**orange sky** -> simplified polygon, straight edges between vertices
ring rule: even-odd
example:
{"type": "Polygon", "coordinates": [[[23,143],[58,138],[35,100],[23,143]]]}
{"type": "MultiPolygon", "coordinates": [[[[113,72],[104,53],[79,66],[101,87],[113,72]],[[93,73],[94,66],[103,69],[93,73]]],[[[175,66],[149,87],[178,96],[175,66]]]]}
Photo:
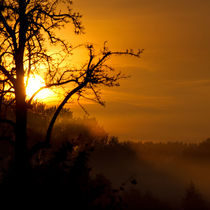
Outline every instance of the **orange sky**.
{"type": "MultiPolygon", "coordinates": [[[[119,88],[105,89],[103,96],[106,101],[106,108],[103,108],[98,105],[90,104],[86,106],[92,116],[95,116],[99,122],[110,134],[119,136],[122,140],[170,140],[200,141],[210,137],[210,25],[210,0],[108,0],[104,1],[100,0],[74,0],[73,8],[79,11],[83,14],[83,22],[86,34],[77,36],[72,35],[72,28],[69,26],[60,32],[63,36],[74,43],[81,43],[87,41],[94,43],[99,49],[107,40],[111,49],[120,50],[130,48],[136,49],[140,48],[144,48],[145,50],[140,59],[125,57],[113,60],[113,64],[115,68],[133,76],[130,79],[122,81],[119,88]]],[[[75,116],[78,116],[79,112],[75,107],[75,116]]]]}

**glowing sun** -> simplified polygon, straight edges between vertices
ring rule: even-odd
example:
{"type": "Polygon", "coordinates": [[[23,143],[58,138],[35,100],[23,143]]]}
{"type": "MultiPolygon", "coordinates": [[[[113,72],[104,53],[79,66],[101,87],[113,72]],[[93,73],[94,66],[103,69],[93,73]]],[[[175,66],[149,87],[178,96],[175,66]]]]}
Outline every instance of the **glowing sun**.
{"type": "MultiPolygon", "coordinates": [[[[46,86],[45,82],[41,76],[37,75],[34,75],[30,77],[28,81],[28,84],[26,88],[26,92],[27,98],[29,98],[38,90],[42,87],[46,86]]],[[[33,98],[36,99],[44,101],[49,100],[49,98],[53,98],[53,97],[55,98],[56,97],[54,92],[52,90],[48,89],[44,89],[42,90],[33,98]]]]}

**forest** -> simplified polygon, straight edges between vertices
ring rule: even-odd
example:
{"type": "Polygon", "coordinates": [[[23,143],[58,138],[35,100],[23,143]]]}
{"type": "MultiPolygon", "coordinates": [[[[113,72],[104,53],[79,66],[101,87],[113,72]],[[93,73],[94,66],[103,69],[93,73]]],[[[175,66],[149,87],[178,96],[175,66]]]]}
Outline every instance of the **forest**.
{"type": "MultiPolygon", "coordinates": [[[[181,209],[187,210],[198,209],[209,209],[210,205],[210,191],[207,184],[209,179],[210,143],[209,139],[199,143],[167,142],[163,143],[147,142],[137,141],[139,142],[120,142],[117,137],[109,135],[103,128],[99,126],[96,119],[92,118],[74,118],[71,110],[66,108],[62,112],[56,124],[53,132],[52,147],[47,149],[43,149],[31,156],[31,171],[28,175],[27,186],[22,185],[18,182],[18,186],[26,190],[25,196],[32,202],[43,202],[47,205],[55,205],[59,203],[64,206],[67,205],[74,209],[86,208],[97,209],[181,209]]],[[[13,169],[14,159],[14,150],[13,146],[14,136],[12,129],[9,125],[1,126],[0,157],[1,171],[1,188],[5,194],[8,190],[14,192],[18,189],[13,169]]],[[[39,141],[43,141],[45,136],[45,128],[56,107],[47,107],[44,103],[35,102],[32,109],[29,112],[28,124],[29,136],[29,148],[39,141]]],[[[11,113],[7,106],[2,106],[5,112],[11,113]]],[[[10,196],[18,197],[18,195],[10,194],[10,196]]]]}

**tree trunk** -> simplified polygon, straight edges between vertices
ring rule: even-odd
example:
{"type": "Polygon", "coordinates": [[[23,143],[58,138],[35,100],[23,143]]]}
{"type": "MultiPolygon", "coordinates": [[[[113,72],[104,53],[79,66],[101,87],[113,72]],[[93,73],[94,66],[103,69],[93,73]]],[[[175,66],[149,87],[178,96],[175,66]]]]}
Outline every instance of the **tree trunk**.
{"type": "Polygon", "coordinates": [[[51,136],[53,128],[53,127],[58,116],[64,106],[72,96],[73,95],[78,92],[78,91],[84,87],[85,87],[87,82],[85,82],[81,84],[75,88],[70,92],[67,95],[58,107],[55,112],[51,120],[47,130],[46,138],[45,143],[49,145],[51,140],[51,136]]]}
{"type": "Polygon", "coordinates": [[[15,149],[15,160],[16,172],[21,176],[18,178],[22,178],[27,176],[25,172],[26,172],[29,166],[29,162],[27,144],[27,114],[26,97],[26,93],[24,79],[24,62],[23,64],[24,56],[24,52],[26,40],[27,22],[25,13],[26,11],[26,0],[20,0],[18,1],[19,5],[19,17],[20,21],[19,38],[19,43],[18,50],[17,48],[15,53],[16,75],[15,90],[16,104],[16,131],[15,136],[16,134],[15,149]]]}
{"type": "Polygon", "coordinates": [[[16,60],[16,66],[17,76],[15,86],[16,107],[16,123],[15,138],[16,136],[15,143],[15,167],[17,175],[19,175],[18,178],[24,178],[28,169],[29,165],[28,151],[27,144],[27,114],[26,97],[24,80],[24,76],[23,59],[23,55],[22,58],[16,60]]]}
{"type": "MultiPolygon", "coordinates": [[[[25,97],[20,89],[19,91],[17,87],[16,94],[16,132],[15,151],[15,158],[16,166],[21,169],[19,170],[24,170],[25,166],[26,168],[28,164],[27,143],[27,109],[25,101],[25,97]]],[[[21,87],[24,88],[24,86],[21,87]]]]}

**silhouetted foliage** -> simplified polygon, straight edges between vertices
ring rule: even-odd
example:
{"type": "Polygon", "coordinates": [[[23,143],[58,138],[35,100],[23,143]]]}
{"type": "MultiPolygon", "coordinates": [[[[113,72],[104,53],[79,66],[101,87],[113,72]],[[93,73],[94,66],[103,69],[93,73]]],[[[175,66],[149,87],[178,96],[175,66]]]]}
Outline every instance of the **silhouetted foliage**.
{"type": "MultiPolygon", "coordinates": [[[[147,143],[121,142],[115,137],[109,137],[105,131],[100,137],[90,130],[100,129],[95,121],[90,119],[90,125],[93,127],[85,126],[85,122],[89,123],[89,119],[79,121],[72,118],[72,112],[69,110],[65,110],[62,116],[60,115],[56,125],[51,148],[42,149],[31,158],[31,168],[27,175],[26,186],[19,180],[15,176],[12,165],[13,148],[8,143],[1,147],[2,151],[2,159],[0,159],[1,175],[0,189],[5,192],[5,187],[15,193],[15,188],[20,187],[25,190],[28,194],[34,195],[27,199],[37,203],[44,202],[48,207],[60,203],[60,208],[64,208],[64,205],[76,209],[80,208],[101,209],[157,209],[171,209],[176,210],[187,209],[191,209],[191,205],[196,206],[196,209],[209,209],[209,204],[193,185],[186,190],[184,185],[179,189],[180,170],[184,169],[184,173],[189,177],[188,165],[194,163],[196,156],[190,158],[185,156],[185,152],[189,147],[198,148],[205,143],[187,145],[182,143],[147,143]],[[181,198],[185,191],[186,191],[185,197],[181,198]],[[164,198],[162,194],[168,194],[164,198]],[[179,177],[177,180],[172,177],[179,177]]],[[[36,103],[33,109],[29,111],[29,124],[31,136],[29,136],[29,142],[37,141],[36,137],[40,138],[44,138],[44,133],[38,137],[42,128],[50,118],[47,117],[45,111],[50,115],[50,111],[56,108],[49,108],[42,104],[36,103]],[[33,125],[40,125],[39,129],[33,125]]],[[[190,181],[188,177],[186,181],[190,181]]]]}

